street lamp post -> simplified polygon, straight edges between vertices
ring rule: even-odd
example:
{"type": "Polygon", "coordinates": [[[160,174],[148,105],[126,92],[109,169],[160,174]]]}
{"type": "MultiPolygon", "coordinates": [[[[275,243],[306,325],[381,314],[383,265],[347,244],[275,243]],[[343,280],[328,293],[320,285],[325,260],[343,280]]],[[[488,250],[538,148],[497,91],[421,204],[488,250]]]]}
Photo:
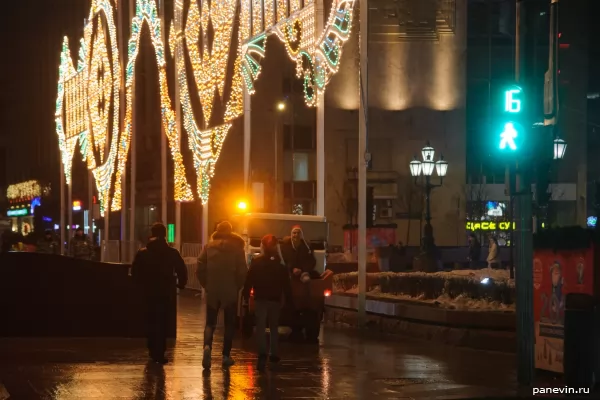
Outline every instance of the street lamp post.
{"type": "Polygon", "coordinates": [[[422,187],[425,191],[426,205],[425,224],[421,247],[421,253],[415,261],[416,270],[420,270],[428,272],[433,272],[437,270],[437,264],[434,250],[435,244],[431,222],[430,198],[432,189],[442,186],[444,177],[446,176],[448,168],[448,162],[443,159],[443,155],[436,163],[434,160],[435,150],[428,142],[422,150],[422,155],[423,161],[419,161],[416,157],[409,164],[411,174],[415,179],[415,183],[422,187]],[[434,184],[430,181],[435,169],[440,179],[440,184],[434,184]],[[424,182],[419,182],[420,177],[424,177],[424,182]]]}

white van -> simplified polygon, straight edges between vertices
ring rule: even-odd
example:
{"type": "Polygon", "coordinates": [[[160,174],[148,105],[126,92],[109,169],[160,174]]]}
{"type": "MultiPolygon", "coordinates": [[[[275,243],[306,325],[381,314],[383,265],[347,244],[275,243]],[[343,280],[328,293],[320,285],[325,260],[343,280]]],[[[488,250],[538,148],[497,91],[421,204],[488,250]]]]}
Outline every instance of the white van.
{"type": "Polygon", "coordinates": [[[322,274],[325,270],[326,266],[326,253],[328,237],[328,225],[326,217],[320,216],[285,214],[261,213],[248,213],[246,214],[234,215],[231,219],[234,231],[242,236],[246,243],[246,252],[248,265],[255,255],[260,254],[260,241],[265,234],[273,234],[280,240],[290,235],[293,226],[298,225],[303,229],[305,241],[309,244],[315,256],[317,263],[315,270],[322,274]]]}

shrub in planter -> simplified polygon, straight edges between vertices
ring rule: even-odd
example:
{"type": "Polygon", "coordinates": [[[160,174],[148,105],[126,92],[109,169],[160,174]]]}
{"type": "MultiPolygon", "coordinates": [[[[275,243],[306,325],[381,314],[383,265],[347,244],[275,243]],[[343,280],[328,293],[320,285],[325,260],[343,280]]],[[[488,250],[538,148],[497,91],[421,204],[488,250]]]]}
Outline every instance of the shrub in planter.
{"type": "MultiPolygon", "coordinates": [[[[377,285],[382,293],[394,295],[405,295],[417,298],[433,300],[444,294],[452,299],[460,296],[499,302],[503,304],[513,304],[515,300],[515,288],[506,281],[497,281],[491,280],[486,284],[482,284],[479,279],[469,276],[438,273],[432,274],[417,272],[410,273],[381,273],[367,274],[367,291],[373,290],[377,285]]],[[[334,291],[339,292],[346,292],[356,287],[358,283],[358,273],[334,275],[334,291]]]]}

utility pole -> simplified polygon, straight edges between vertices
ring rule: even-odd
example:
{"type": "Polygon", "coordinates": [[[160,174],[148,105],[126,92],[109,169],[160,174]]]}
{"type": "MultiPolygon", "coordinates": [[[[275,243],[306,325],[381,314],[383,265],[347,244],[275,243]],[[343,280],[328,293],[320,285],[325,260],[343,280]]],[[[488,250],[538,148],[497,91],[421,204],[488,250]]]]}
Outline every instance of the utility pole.
{"type": "Polygon", "coordinates": [[[360,0],[360,75],[359,84],[360,106],[359,110],[358,177],[358,290],[358,312],[359,326],[364,327],[366,323],[366,271],[367,263],[366,244],[367,202],[367,164],[369,156],[368,149],[368,4],[367,0],[360,0]]]}
{"type": "MultiPolygon", "coordinates": [[[[516,332],[519,339],[517,343],[518,379],[519,384],[528,386],[532,384],[534,377],[535,360],[534,353],[533,298],[533,253],[532,220],[531,166],[525,161],[535,149],[529,148],[518,159],[516,174],[517,178],[516,203],[516,232],[517,236],[516,257],[517,266],[516,273],[516,288],[517,296],[516,309],[517,319],[516,332]]],[[[526,21],[527,17],[526,0],[516,0],[516,37],[515,74],[516,82],[528,93],[526,81],[526,40],[527,32],[526,21]]],[[[531,121],[529,107],[527,107],[522,121],[525,135],[531,131],[531,121]]]]}

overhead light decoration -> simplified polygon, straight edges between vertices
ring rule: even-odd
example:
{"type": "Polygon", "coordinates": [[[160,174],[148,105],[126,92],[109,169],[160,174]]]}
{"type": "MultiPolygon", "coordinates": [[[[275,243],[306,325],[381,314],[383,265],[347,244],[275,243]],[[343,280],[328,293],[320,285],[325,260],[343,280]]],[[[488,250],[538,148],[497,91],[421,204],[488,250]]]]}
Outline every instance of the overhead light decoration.
{"type": "MultiPolygon", "coordinates": [[[[211,179],[214,175],[215,169],[225,138],[232,125],[228,123],[204,130],[199,129],[194,117],[188,85],[187,74],[185,64],[182,24],[183,24],[183,1],[176,1],[175,16],[172,30],[170,34],[170,44],[175,47],[171,49],[172,54],[177,53],[177,72],[180,88],[181,103],[183,114],[183,122],[189,137],[189,145],[193,155],[195,167],[198,179],[198,193],[203,205],[207,203],[209,196],[211,179]]],[[[238,112],[234,112],[228,107],[230,115],[243,112],[243,100],[237,99],[241,108],[238,112]]],[[[222,17],[216,20],[223,21],[222,17]]],[[[217,89],[213,85],[213,90],[217,89]]],[[[219,29],[218,25],[215,29],[219,29]]]]}
{"type": "MultiPolygon", "coordinates": [[[[256,32],[255,26],[262,26],[262,9],[253,4],[253,12],[251,24],[253,28],[253,38],[246,37],[242,38],[244,42],[251,43],[262,34],[275,33],[284,44],[289,58],[296,63],[296,76],[304,80],[304,95],[306,104],[310,106],[316,106],[318,95],[323,93],[332,76],[338,72],[341,58],[343,45],[350,37],[355,0],[334,0],[329,17],[323,32],[316,32],[315,7],[314,2],[305,2],[305,7],[301,9],[299,0],[290,0],[290,18],[282,18],[285,1],[277,0],[277,7],[278,23],[274,26],[265,28],[265,33],[256,32]]],[[[245,75],[247,81],[250,77],[254,82],[260,73],[260,63],[251,57],[252,72],[245,75]]],[[[250,46],[245,46],[240,57],[245,60],[247,54],[254,49],[250,46]]]]}
{"type": "MultiPolygon", "coordinates": [[[[211,180],[225,139],[235,119],[244,113],[244,86],[250,95],[255,91],[254,84],[261,71],[261,61],[265,56],[267,35],[274,33],[282,40],[290,59],[296,62],[296,73],[304,82],[305,102],[314,107],[318,95],[323,93],[332,75],[338,71],[343,45],[349,38],[355,0],[333,0],[329,18],[322,32],[316,32],[315,5],[313,0],[272,0],[240,0],[239,18],[236,19],[237,2],[224,0],[190,1],[184,30],[184,0],[175,0],[175,16],[168,42],[172,55],[178,54],[176,67],[181,99],[183,123],[188,134],[198,180],[198,192],[203,204],[208,201],[211,180]],[[198,124],[193,113],[186,71],[186,45],[191,63],[194,83],[199,95],[203,118],[202,124],[198,124]],[[230,93],[225,93],[235,20],[239,21],[237,55],[234,64],[230,93]],[[226,106],[222,118],[214,118],[213,111],[217,93],[226,106]],[[209,126],[212,120],[223,121],[217,126],[209,126]]],[[[63,41],[56,107],[56,127],[67,185],[71,183],[72,160],[77,142],[89,169],[93,171],[98,189],[102,215],[109,202],[113,176],[116,171],[111,210],[116,211],[122,208],[122,180],[129,152],[132,131],[133,87],[140,37],[144,21],[148,24],[158,66],[162,122],[174,162],[175,201],[191,201],[194,197],[187,181],[180,146],[180,135],[169,95],[162,27],[155,0],[136,0],[125,70],[125,95],[126,109],[124,121],[119,120],[121,69],[111,0],[92,0],[91,11],[84,32],[77,69],[73,66],[67,37],[63,41]],[[112,124],[109,113],[112,109],[113,115],[112,124]]]]}
{"type": "Polygon", "coordinates": [[[176,119],[171,103],[168,90],[165,51],[162,36],[161,20],[158,16],[155,0],[136,0],[136,14],[132,21],[132,31],[128,46],[128,61],[126,69],[126,111],[124,128],[120,142],[115,193],[111,210],[121,210],[121,179],[124,172],[129,151],[131,136],[133,101],[133,83],[135,76],[135,63],[139,50],[139,44],[143,23],[147,22],[158,65],[162,120],[164,131],[167,136],[172,157],[174,161],[174,200],[179,201],[193,201],[193,195],[189,184],[187,180],[180,148],[180,142],[176,119]]]}

